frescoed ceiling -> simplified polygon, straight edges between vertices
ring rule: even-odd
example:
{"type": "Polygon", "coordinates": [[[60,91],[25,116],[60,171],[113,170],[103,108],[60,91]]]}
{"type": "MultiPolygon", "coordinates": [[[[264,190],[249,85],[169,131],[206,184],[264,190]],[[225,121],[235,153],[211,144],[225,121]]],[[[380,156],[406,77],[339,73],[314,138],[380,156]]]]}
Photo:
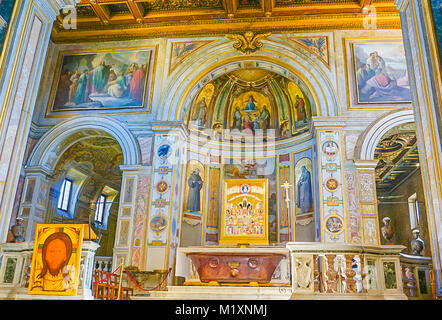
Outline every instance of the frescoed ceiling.
{"type": "Polygon", "coordinates": [[[376,170],[376,182],[378,193],[389,193],[393,191],[395,187],[405,180],[413,173],[419,169],[419,156],[417,144],[416,133],[414,124],[407,124],[394,128],[387,133],[380,142],[376,149],[375,158],[379,160],[376,170]]]}
{"type": "Polygon", "coordinates": [[[400,18],[393,0],[238,0],[82,0],[77,6],[77,29],[71,29],[67,30],[63,28],[63,18],[66,14],[61,13],[54,27],[52,38],[56,42],[70,42],[74,40],[81,40],[90,41],[176,35],[216,35],[241,31],[252,28],[257,32],[263,30],[268,31],[305,30],[314,28],[320,30],[335,28],[361,28],[364,19],[368,12],[364,11],[365,6],[371,5],[376,8],[377,18],[377,28],[400,28],[400,18]]]}
{"type": "Polygon", "coordinates": [[[121,183],[121,172],[118,167],[123,163],[123,156],[120,145],[118,143],[115,139],[108,137],[95,137],[81,140],[74,144],[65,151],[59,160],[56,167],[55,172],[57,174],[64,170],[66,170],[69,163],[75,163],[77,168],[84,168],[83,172],[87,172],[92,175],[98,176],[105,180],[109,183],[115,185],[121,183]]]}

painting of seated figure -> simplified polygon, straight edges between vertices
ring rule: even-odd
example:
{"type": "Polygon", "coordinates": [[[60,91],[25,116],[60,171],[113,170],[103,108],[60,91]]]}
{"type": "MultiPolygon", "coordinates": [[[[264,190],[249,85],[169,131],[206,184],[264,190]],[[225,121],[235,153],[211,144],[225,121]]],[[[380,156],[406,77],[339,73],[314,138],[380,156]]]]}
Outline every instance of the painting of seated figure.
{"type": "Polygon", "coordinates": [[[148,48],[141,49],[110,51],[101,51],[90,53],[60,53],[57,75],[54,80],[50,113],[66,111],[108,110],[131,109],[143,109],[149,105],[150,80],[151,76],[153,50],[148,48]]]}
{"type": "Polygon", "coordinates": [[[393,103],[402,102],[406,103],[411,101],[411,94],[404,48],[401,42],[366,42],[362,43],[353,43],[354,74],[356,94],[356,100],[358,104],[381,103],[393,103]]]}

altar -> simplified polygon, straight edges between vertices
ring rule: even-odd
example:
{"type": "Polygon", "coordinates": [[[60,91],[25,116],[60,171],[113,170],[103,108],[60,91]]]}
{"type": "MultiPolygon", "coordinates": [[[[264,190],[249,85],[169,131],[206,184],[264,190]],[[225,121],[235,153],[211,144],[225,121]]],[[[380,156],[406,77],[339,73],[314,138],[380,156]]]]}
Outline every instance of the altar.
{"type": "Polygon", "coordinates": [[[177,249],[176,266],[176,276],[185,278],[184,285],[223,286],[290,286],[290,254],[288,249],[284,247],[271,246],[265,247],[221,247],[182,247],[177,249]]]}

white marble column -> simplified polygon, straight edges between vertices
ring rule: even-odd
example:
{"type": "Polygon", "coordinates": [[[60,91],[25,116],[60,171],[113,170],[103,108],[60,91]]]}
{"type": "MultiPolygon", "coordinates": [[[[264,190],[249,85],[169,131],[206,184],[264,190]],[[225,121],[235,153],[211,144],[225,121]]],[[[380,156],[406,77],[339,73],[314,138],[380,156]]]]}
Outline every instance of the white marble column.
{"type": "Polygon", "coordinates": [[[24,0],[19,1],[13,14],[7,39],[4,45],[7,51],[0,62],[0,118],[0,242],[6,242],[9,223],[11,217],[15,195],[19,178],[21,164],[24,156],[27,137],[29,132],[36,99],[53,23],[61,8],[67,5],[75,5],[78,0],[24,0]]]}
{"type": "Polygon", "coordinates": [[[411,88],[416,119],[418,138],[421,169],[425,193],[425,199],[428,215],[431,244],[430,242],[434,267],[436,275],[436,289],[438,297],[442,296],[442,273],[441,269],[442,245],[442,150],[441,142],[442,138],[442,93],[441,62],[438,55],[436,35],[429,0],[395,0],[401,15],[404,43],[408,61],[411,88]]]}
{"type": "Polygon", "coordinates": [[[18,217],[23,218],[23,224],[25,228],[24,234],[26,241],[31,241],[34,239],[36,224],[39,223],[45,223],[50,189],[50,174],[44,167],[30,167],[25,169],[26,176],[23,190],[23,194],[21,198],[18,217]]]}
{"type": "Polygon", "coordinates": [[[322,243],[344,243],[348,242],[347,215],[345,193],[344,164],[344,156],[345,150],[343,141],[343,128],[345,124],[343,120],[338,118],[332,119],[316,117],[312,119],[315,132],[317,147],[318,173],[319,189],[320,225],[320,238],[322,243]]]}

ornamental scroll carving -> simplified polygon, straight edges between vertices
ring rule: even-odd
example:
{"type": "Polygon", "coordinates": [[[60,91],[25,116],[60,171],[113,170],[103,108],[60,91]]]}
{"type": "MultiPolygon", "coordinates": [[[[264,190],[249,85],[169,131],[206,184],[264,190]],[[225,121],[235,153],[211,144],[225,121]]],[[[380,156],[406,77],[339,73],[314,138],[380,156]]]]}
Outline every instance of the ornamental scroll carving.
{"type": "Polygon", "coordinates": [[[233,47],[237,50],[244,54],[249,54],[253,53],[257,51],[263,47],[262,39],[269,37],[272,33],[255,34],[250,31],[243,34],[227,34],[226,37],[231,40],[235,40],[233,47]]]}
{"type": "Polygon", "coordinates": [[[295,283],[297,289],[306,289],[308,290],[313,289],[313,257],[301,257],[297,256],[299,257],[295,257],[295,268],[296,278],[295,283]]]}
{"type": "Polygon", "coordinates": [[[375,202],[375,189],[373,175],[370,173],[360,173],[359,175],[360,191],[361,202],[375,202]]]}

